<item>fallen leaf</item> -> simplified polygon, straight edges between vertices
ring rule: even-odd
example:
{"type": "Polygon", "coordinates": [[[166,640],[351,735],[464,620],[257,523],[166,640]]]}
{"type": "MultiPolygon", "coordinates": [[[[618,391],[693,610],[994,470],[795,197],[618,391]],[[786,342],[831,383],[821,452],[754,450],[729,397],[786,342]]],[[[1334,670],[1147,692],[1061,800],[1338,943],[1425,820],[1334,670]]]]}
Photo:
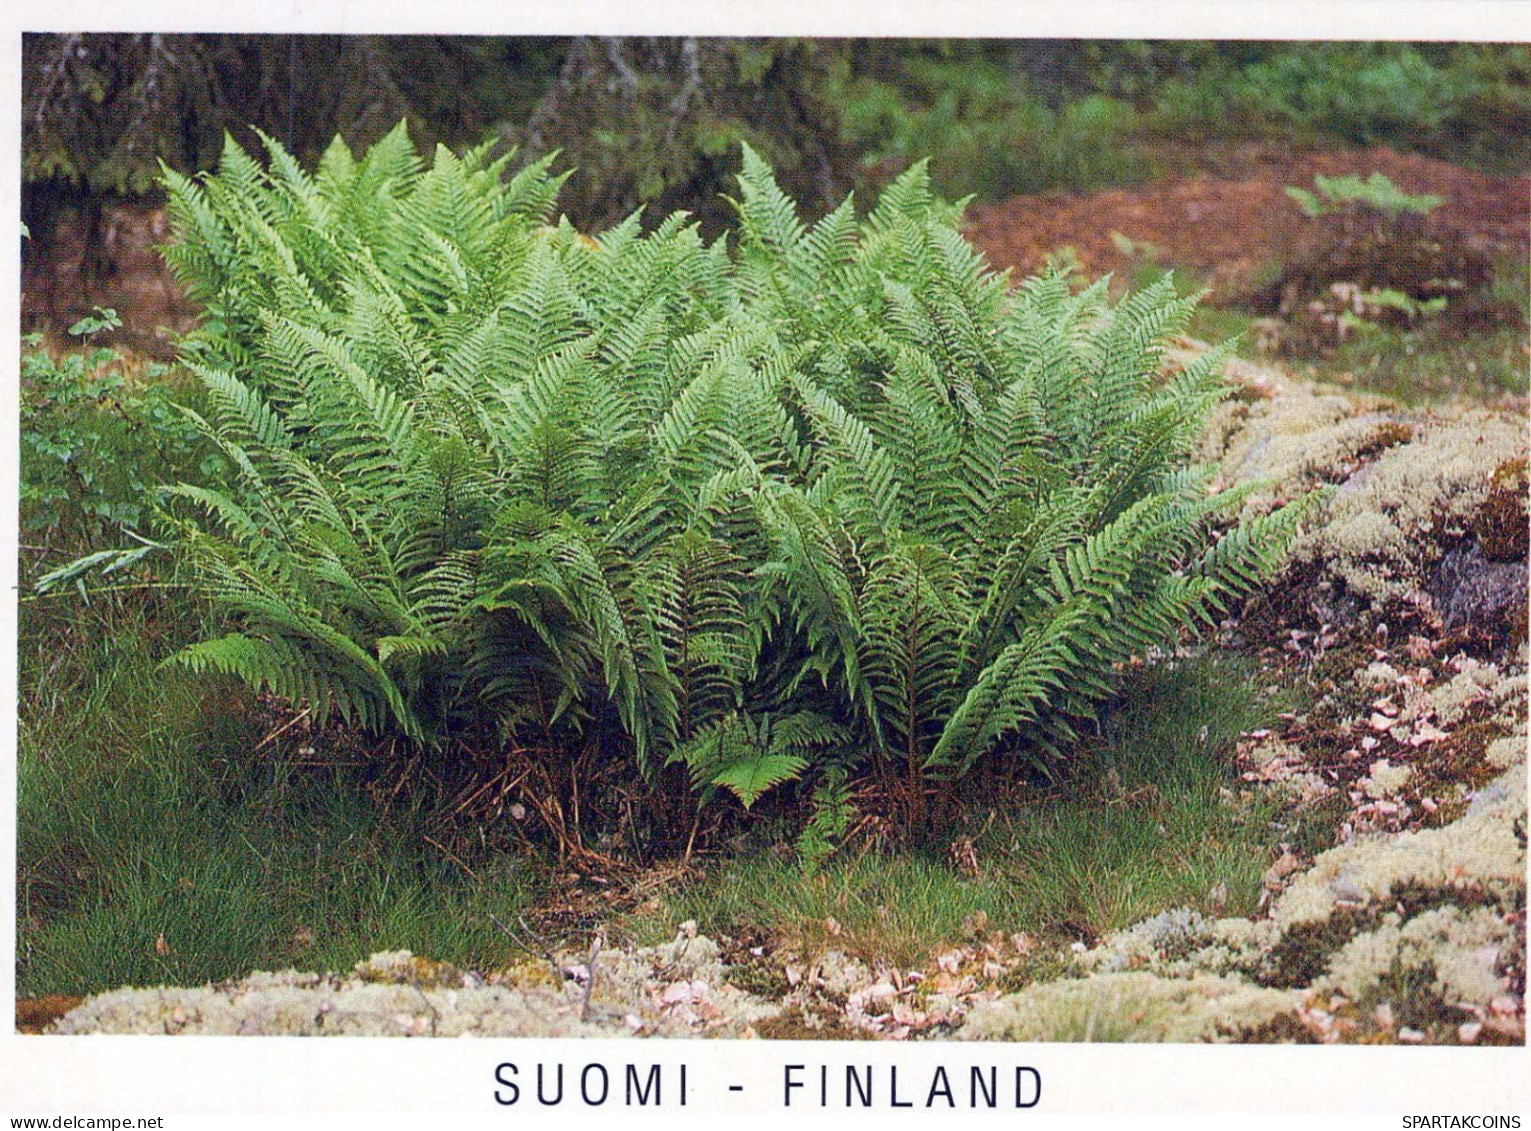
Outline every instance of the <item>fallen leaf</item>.
{"type": "Polygon", "coordinates": [[[1442,740],[1448,737],[1448,733],[1436,727],[1428,721],[1422,720],[1416,726],[1415,733],[1409,738],[1409,744],[1416,747],[1425,744],[1442,740]]]}

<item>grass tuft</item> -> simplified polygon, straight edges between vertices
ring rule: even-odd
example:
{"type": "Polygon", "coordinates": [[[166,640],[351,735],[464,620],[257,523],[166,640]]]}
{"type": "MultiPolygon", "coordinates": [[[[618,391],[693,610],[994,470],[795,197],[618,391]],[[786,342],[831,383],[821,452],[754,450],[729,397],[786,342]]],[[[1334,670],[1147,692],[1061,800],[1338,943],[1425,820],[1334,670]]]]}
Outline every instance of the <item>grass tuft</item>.
{"type": "Polygon", "coordinates": [[[417,806],[385,808],[366,796],[350,767],[314,772],[296,765],[293,749],[275,744],[259,752],[262,719],[241,687],[158,666],[197,614],[194,608],[125,597],[80,608],[65,598],[24,607],[20,662],[18,992],[83,994],[126,984],[193,984],[235,977],[254,969],[345,969],[375,950],[404,948],[458,964],[503,962],[511,949],[489,916],[510,920],[527,904],[534,883],[526,866],[506,858],[471,877],[423,839],[426,812],[417,806]]]}
{"type": "Polygon", "coordinates": [[[1131,682],[1105,726],[1102,740],[1059,791],[1002,813],[969,812],[977,836],[978,875],[964,876],[939,857],[905,852],[833,860],[816,875],[805,877],[784,846],[719,862],[702,881],[668,896],[659,912],[629,925],[645,942],[665,937],[683,920],[696,919],[702,930],[769,939],[810,953],[835,948],[865,959],[910,967],[926,962],[932,950],[963,940],[981,910],[986,930],[1089,939],[1175,905],[1226,915],[1255,912],[1270,851],[1269,805],[1236,792],[1230,757],[1239,734],[1262,725],[1270,708],[1255,698],[1244,667],[1226,662],[1198,661],[1149,669],[1131,682]]]}

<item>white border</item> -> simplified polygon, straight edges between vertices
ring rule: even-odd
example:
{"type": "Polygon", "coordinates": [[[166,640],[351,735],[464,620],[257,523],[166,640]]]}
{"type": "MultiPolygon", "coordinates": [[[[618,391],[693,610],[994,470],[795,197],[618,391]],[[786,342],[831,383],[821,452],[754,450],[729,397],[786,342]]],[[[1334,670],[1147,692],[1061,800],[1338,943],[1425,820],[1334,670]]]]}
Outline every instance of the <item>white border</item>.
{"type": "MultiPolygon", "coordinates": [[[[574,1042],[140,1038],[25,1038],[12,1034],[15,956],[16,716],[8,709],[0,742],[0,1114],[161,1114],[199,1112],[456,1112],[470,1124],[564,1120],[582,1109],[499,1108],[493,1101],[493,1067],[499,1062],[687,1062],[694,1094],[689,1108],[658,1115],[608,1106],[588,1112],[642,1126],[711,1111],[780,1111],[781,1067],[787,1063],[872,1063],[917,1073],[921,1064],[1033,1064],[1044,1074],[1044,1104],[1024,1118],[1057,1125],[1050,1112],[1245,1111],[1479,1113],[1531,1110],[1531,1056],[1526,1049],[1478,1049],[902,1044],[599,1041],[574,1042]]],[[[274,4],[125,0],[65,0],[41,6],[8,6],[0,71],[6,109],[0,121],[0,213],[19,215],[20,33],[49,30],[517,34],[706,34],[1153,38],[1531,40],[1531,0],[1166,0],[1162,2],[975,0],[940,4],[893,0],[832,4],[807,0],[681,6],[656,0],[563,0],[559,4],[306,0],[274,4]]],[[[3,548],[0,554],[8,599],[0,603],[0,703],[16,703],[17,339],[12,332],[3,345],[6,408],[0,433],[3,548]]],[[[19,241],[8,240],[0,289],[0,325],[19,325],[19,241]]],[[[899,1118],[896,1112],[814,1114],[795,1106],[789,1117],[814,1122],[899,1118]]],[[[418,1117],[399,1116],[367,1123],[418,1126],[418,1117]]],[[[213,1124],[246,1126],[251,1120],[228,1118],[213,1124]]],[[[166,1127],[193,1125],[172,1115],[166,1127]]],[[[1401,1127],[1396,1118],[1368,1125],[1401,1127]]]]}
{"type": "Polygon", "coordinates": [[[561,0],[556,4],[443,0],[426,5],[399,0],[297,0],[261,5],[248,0],[212,5],[191,0],[56,0],[43,6],[14,10],[8,21],[14,30],[244,32],[259,31],[499,34],[644,34],[1133,38],[1526,40],[1529,17],[1523,0],[1161,0],[1133,3],[1121,0],[844,0],[836,5],[817,0],[715,0],[683,5],[654,0],[561,0]]]}

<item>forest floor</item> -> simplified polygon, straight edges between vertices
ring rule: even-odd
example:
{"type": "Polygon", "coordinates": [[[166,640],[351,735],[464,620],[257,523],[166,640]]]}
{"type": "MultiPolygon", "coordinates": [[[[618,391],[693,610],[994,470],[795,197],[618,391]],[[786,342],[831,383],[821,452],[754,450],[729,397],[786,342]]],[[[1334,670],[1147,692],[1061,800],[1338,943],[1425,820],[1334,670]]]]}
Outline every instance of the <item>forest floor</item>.
{"type": "MultiPolygon", "coordinates": [[[[211,987],[18,1000],[18,1027],[29,1032],[109,1031],[575,1035],[589,1032],[845,1039],[1200,1040],[1475,1044],[1524,1042],[1526,810],[1526,400],[1521,385],[1472,381],[1450,354],[1425,406],[1375,392],[1332,363],[1235,362],[1228,374],[1234,390],[1204,442],[1227,482],[1262,481],[1253,509],[1320,485],[1335,490],[1322,520],[1302,538],[1284,581],[1226,623],[1210,646],[1183,661],[1235,661],[1272,702],[1259,724],[1235,724],[1216,800],[1237,838],[1252,821],[1262,856],[1243,874],[1217,872],[1172,843],[1164,899],[1094,908],[1119,894],[1093,890],[1030,927],[1011,874],[1041,868],[1048,841],[981,810],[934,862],[843,862],[809,883],[769,860],[714,861],[632,877],[573,876],[512,926],[525,960],[509,966],[379,954],[342,973],[257,975],[211,987]],[[938,891],[943,917],[911,915],[889,887],[938,891]],[[728,892],[775,881],[795,891],[796,901],[729,903],[728,892]]],[[[974,207],[969,234],[995,263],[1031,272],[1066,248],[1084,275],[1181,267],[1226,302],[1258,286],[1303,219],[1282,188],[1312,184],[1313,174],[1384,172],[1407,192],[1445,195],[1442,214],[1490,256],[1527,259],[1531,178],[1494,178],[1393,151],[1297,152],[1247,144],[1215,153],[1186,175],[1083,197],[1051,194],[974,207]]],[[[130,331],[188,324],[192,312],[146,250],[164,237],[162,213],[140,206],[117,214],[121,271],[85,300],[118,307],[130,331]]],[[[1088,819],[1174,839],[1174,796],[1112,772],[1093,782],[1088,819]]],[[[1528,356],[1520,330],[1495,344],[1522,379],[1528,356]]],[[[36,304],[48,286],[34,272],[25,299],[36,304]]]]}
{"type": "Polygon", "coordinates": [[[1491,255],[1531,255],[1531,176],[1492,176],[1423,156],[1382,148],[1339,150],[1288,148],[1263,141],[1197,148],[1195,170],[1146,184],[1080,195],[1057,192],[974,205],[969,214],[969,236],[996,266],[1013,266],[1021,277],[1039,271],[1064,248],[1071,248],[1082,273],[1088,277],[1136,270],[1145,258],[1191,272],[1215,303],[1230,303],[1264,281],[1263,274],[1298,237],[1306,219],[1284,190],[1288,185],[1312,190],[1314,175],[1367,177],[1380,171],[1407,193],[1442,195],[1439,216],[1466,233],[1475,247],[1491,255]]]}

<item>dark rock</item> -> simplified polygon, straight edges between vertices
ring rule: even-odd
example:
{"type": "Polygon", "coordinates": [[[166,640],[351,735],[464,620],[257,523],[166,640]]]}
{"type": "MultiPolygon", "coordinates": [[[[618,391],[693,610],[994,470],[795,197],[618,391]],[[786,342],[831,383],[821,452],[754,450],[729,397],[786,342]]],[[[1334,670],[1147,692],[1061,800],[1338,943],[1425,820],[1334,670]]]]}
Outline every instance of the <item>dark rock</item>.
{"type": "Polygon", "coordinates": [[[1477,543],[1451,549],[1444,555],[1428,588],[1449,629],[1472,627],[1493,632],[1513,632],[1517,625],[1524,631],[1529,582],[1531,577],[1527,561],[1501,562],[1490,560],[1477,543]]]}
{"type": "Polygon", "coordinates": [[[1310,614],[1314,623],[1344,630],[1356,623],[1365,607],[1363,602],[1342,583],[1323,581],[1313,586],[1308,595],[1308,605],[1310,614]]]}

